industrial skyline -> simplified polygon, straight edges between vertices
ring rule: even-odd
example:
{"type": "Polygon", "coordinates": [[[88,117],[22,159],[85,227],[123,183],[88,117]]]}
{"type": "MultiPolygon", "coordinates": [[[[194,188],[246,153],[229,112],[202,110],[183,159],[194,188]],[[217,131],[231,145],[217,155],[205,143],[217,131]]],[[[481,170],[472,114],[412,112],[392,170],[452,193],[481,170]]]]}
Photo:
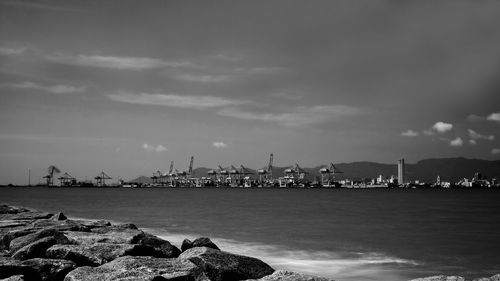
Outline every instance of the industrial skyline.
{"type": "Polygon", "coordinates": [[[25,182],[27,172],[45,171],[50,164],[62,167],[78,179],[104,170],[111,175],[127,178],[167,169],[169,162],[184,163],[187,155],[196,155],[199,167],[239,163],[260,169],[266,166],[266,157],[272,151],[278,156],[277,167],[297,163],[310,168],[326,163],[365,161],[392,163],[403,156],[409,164],[426,158],[463,157],[495,160],[500,158],[500,87],[498,80],[500,65],[500,3],[495,1],[372,1],[216,1],[195,3],[182,1],[20,1],[0,0],[0,174],[0,184],[25,182]]]}

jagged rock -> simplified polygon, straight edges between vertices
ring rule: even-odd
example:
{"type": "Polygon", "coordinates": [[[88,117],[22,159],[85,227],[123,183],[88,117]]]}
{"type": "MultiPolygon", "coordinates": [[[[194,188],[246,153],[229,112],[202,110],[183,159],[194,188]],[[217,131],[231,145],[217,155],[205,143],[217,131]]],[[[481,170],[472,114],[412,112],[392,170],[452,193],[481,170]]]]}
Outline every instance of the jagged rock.
{"type": "Polygon", "coordinates": [[[50,218],[53,214],[45,212],[41,212],[36,210],[22,207],[10,206],[3,204],[0,207],[0,220],[32,220],[50,218]]]}
{"type": "Polygon", "coordinates": [[[162,239],[156,236],[143,232],[143,233],[134,238],[132,241],[133,244],[139,244],[149,246],[153,248],[162,254],[161,257],[168,258],[174,258],[179,256],[181,252],[178,248],[174,246],[168,241],[162,239]]]}
{"type": "Polygon", "coordinates": [[[118,228],[111,226],[109,226],[93,229],[89,232],[84,232],[68,231],[64,233],[72,240],[79,244],[105,243],[122,244],[126,243],[130,244],[140,236],[144,234],[144,232],[140,230],[128,228],[118,228]]]}
{"type": "Polygon", "coordinates": [[[252,279],[257,279],[271,274],[275,271],[269,265],[258,259],[250,257],[237,255],[205,247],[194,247],[182,253],[179,257],[179,259],[185,259],[189,260],[201,268],[212,281],[226,281],[252,279]]]}
{"type": "Polygon", "coordinates": [[[181,246],[181,251],[183,252],[193,247],[193,243],[192,241],[188,239],[184,239],[181,246]]]}
{"type": "Polygon", "coordinates": [[[133,224],[129,223],[125,223],[127,224],[122,224],[112,225],[94,229],[92,229],[93,232],[98,233],[103,233],[120,231],[129,229],[130,230],[138,230],[137,226],[133,224]]]}
{"type": "Polygon", "coordinates": [[[66,219],[68,220],[56,221],[58,220],[45,219],[41,220],[38,220],[32,223],[32,227],[36,229],[55,229],[61,231],[79,231],[88,232],[92,229],[91,228],[77,221],[66,219]]]}
{"type": "Polygon", "coordinates": [[[49,237],[57,237],[62,239],[63,235],[63,233],[62,233],[57,230],[53,229],[43,229],[36,232],[30,233],[26,235],[17,237],[11,241],[10,240],[9,248],[12,254],[13,253],[17,251],[17,250],[42,238],[49,237]]]}
{"type": "Polygon", "coordinates": [[[419,278],[411,280],[412,281],[464,281],[466,280],[462,277],[458,276],[451,276],[439,275],[437,276],[433,276],[421,278],[419,278]]]}
{"type": "Polygon", "coordinates": [[[24,276],[22,275],[14,275],[16,276],[12,276],[4,279],[0,279],[0,281],[25,281],[24,276]]]}
{"type": "Polygon", "coordinates": [[[23,247],[12,254],[12,257],[16,259],[23,260],[34,258],[46,257],[46,250],[52,246],[58,244],[68,244],[71,242],[64,235],[59,233],[55,235],[42,238],[23,247]]]}
{"type": "Polygon", "coordinates": [[[245,281],[334,281],[334,280],[316,276],[304,274],[297,273],[283,270],[278,270],[280,271],[276,271],[272,274],[259,279],[249,279],[245,281]]]}
{"type": "Polygon", "coordinates": [[[187,260],[161,258],[143,257],[135,257],[128,256],[118,258],[110,262],[98,267],[80,267],[72,271],[66,276],[65,281],[92,281],[97,280],[116,281],[121,280],[162,281],[166,280],[179,281],[183,280],[202,281],[209,281],[195,264],[187,260]]]}
{"type": "Polygon", "coordinates": [[[220,250],[210,239],[210,238],[205,237],[201,237],[196,239],[193,241],[193,247],[206,247],[218,250],[220,250]]]}
{"type": "Polygon", "coordinates": [[[43,281],[63,281],[66,274],[75,269],[76,265],[74,262],[66,260],[58,259],[50,259],[36,258],[23,261],[22,264],[27,266],[37,271],[43,281]]]}
{"type": "Polygon", "coordinates": [[[489,277],[485,277],[472,280],[474,281],[500,281],[500,274],[496,274],[496,275],[489,277]]]}
{"type": "Polygon", "coordinates": [[[56,214],[52,217],[50,218],[53,220],[60,221],[67,220],[67,217],[61,212],[60,212],[56,214]]]}
{"type": "Polygon", "coordinates": [[[56,245],[49,248],[46,252],[47,257],[51,258],[64,259],[70,260],[74,262],[79,266],[97,266],[111,261],[119,257],[128,255],[133,256],[150,256],[157,257],[162,255],[151,247],[142,245],[128,244],[94,243],[96,244],[70,245],[56,245]]]}
{"type": "Polygon", "coordinates": [[[24,276],[24,281],[39,281],[41,280],[37,272],[32,268],[26,265],[23,265],[21,261],[17,260],[7,257],[0,257],[0,279],[6,278],[18,275],[24,276]]]}

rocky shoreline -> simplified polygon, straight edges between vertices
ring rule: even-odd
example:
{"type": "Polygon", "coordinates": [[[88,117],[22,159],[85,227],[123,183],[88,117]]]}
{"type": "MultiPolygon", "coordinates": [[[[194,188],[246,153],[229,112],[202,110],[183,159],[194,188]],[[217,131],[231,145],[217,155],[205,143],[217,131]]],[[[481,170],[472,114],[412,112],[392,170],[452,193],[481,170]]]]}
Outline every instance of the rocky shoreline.
{"type": "MultiPolygon", "coordinates": [[[[280,270],[276,271],[266,263],[256,258],[229,253],[222,250],[208,238],[204,237],[192,241],[185,239],[179,248],[167,241],[143,231],[132,224],[112,224],[108,221],[96,220],[80,220],[68,219],[63,213],[53,214],[22,207],[18,207],[0,204],[0,280],[19,281],[89,281],[94,280],[125,281],[161,281],[165,280],[180,281],[231,281],[235,280],[272,281],[327,281],[332,279],[280,270]]],[[[434,276],[413,280],[417,281],[464,281],[464,278],[456,276],[434,276]]],[[[500,281],[500,274],[491,277],[474,279],[476,281],[500,281]]]]}

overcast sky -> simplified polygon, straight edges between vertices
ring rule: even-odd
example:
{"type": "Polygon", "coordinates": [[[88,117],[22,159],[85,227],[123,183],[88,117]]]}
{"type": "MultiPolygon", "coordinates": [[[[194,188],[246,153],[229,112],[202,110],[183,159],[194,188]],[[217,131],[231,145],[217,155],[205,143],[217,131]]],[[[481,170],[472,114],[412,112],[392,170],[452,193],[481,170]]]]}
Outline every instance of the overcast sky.
{"type": "Polygon", "coordinates": [[[458,157],[500,159],[500,1],[138,1],[26,1],[0,0],[0,183],[26,183],[29,168],[32,172],[32,182],[37,182],[50,164],[81,179],[91,179],[104,169],[111,177],[129,179],[158,170],[166,171],[172,159],[179,170],[186,170],[190,155],[195,156],[195,166],[216,167],[242,164],[257,169],[266,165],[270,152],[274,153],[276,166],[298,164],[308,167],[335,162],[372,161],[392,163],[403,156],[410,164],[423,158],[458,157]]]}

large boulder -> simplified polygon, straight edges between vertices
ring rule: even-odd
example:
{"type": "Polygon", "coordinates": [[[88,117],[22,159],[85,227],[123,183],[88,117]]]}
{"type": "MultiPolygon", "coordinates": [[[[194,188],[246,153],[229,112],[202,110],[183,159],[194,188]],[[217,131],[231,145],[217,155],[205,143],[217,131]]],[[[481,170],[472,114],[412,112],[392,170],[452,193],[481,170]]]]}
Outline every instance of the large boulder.
{"type": "Polygon", "coordinates": [[[24,281],[39,281],[41,280],[37,271],[30,267],[26,265],[22,264],[22,262],[8,257],[0,257],[0,279],[8,278],[13,276],[20,275],[24,276],[24,281]]]}
{"type": "Polygon", "coordinates": [[[46,250],[52,246],[58,244],[69,244],[70,242],[64,235],[60,234],[55,234],[57,235],[45,237],[35,241],[21,248],[12,254],[12,257],[16,259],[23,260],[34,258],[41,258],[46,257],[46,250]]]}
{"type": "Polygon", "coordinates": [[[181,252],[178,248],[174,246],[168,241],[162,239],[156,236],[144,232],[136,237],[132,241],[133,244],[139,244],[152,247],[153,248],[160,253],[161,253],[161,257],[170,258],[174,258],[179,256],[181,252]]]}
{"type": "Polygon", "coordinates": [[[190,240],[186,238],[187,239],[184,239],[181,245],[181,251],[183,252],[193,247],[193,242],[190,240]]]}
{"type": "Polygon", "coordinates": [[[259,279],[249,279],[245,281],[334,281],[334,280],[316,276],[304,274],[297,273],[283,270],[278,270],[280,271],[276,271],[272,274],[259,279]]]}
{"type": "Polygon", "coordinates": [[[255,258],[233,254],[205,247],[194,247],[182,253],[178,258],[188,260],[202,268],[211,281],[229,281],[251,279],[258,279],[273,273],[274,269],[262,261],[255,258]]]}
{"type": "Polygon", "coordinates": [[[23,261],[21,264],[29,267],[35,270],[39,275],[43,281],[63,281],[66,274],[75,269],[76,265],[74,262],[66,260],[56,259],[50,259],[36,258],[23,261]]]}
{"type": "Polygon", "coordinates": [[[78,244],[108,243],[117,244],[123,244],[125,243],[132,244],[133,241],[138,240],[138,237],[144,234],[144,232],[137,229],[123,228],[103,227],[93,229],[89,232],[68,231],[64,233],[71,240],[78,244]]]}
{"type": "Polygon", "coordinates": [[[4,279],[0,279],[0,281],[25,281],[25,279],[23,275],[15,275],[4,279]]]}
{"type": "Polygon", "coordinates": [[[56,214],[51,217],[52,220],[58,221],[67,220],[67,217],[61,212],[60,212],[56,214]]]}
{"type": "Polygon", "coordinates": [[[438,275],[436,276],[432,276],[421,278],[419,278],[411,280],[412,281],[464,281],[466,280],[462,277],[458,276],[452,276],[438,275]]]}
{"type": "Polygon", "coordinates": [[[63,239],[65,238],[64,234],[57,230],[53,229],[44,229],[38,231],[21,236],[18,237],[10,241],[9,248],[11,252],[12,253],[17,252],[16,251],[25,246],[43,238],[48,237],[54,237],[59,239],[63,239]]]}
{"type": "Polygon", "coordinates": [[[79,266],[98,266],[113,260],[119,257],[128,255],[133,256],[152,256],[157,257],[161,255],[153,248],[148,246],[133,244],[122,244],[100,243],[93,244],[73,245],[56,245],[49,248],[46,252],[47,257],[51,258],[71,260],[79,266]]]}
{"type": "Polygon", "coordinates": [[[193,247],[206,247],[218,250],[220,250],[217,245],[216,245],[207,237],[202,237],[195,239],[193,242],[193,247]]]}
{"type": "Polygon", "coordinates": [[[97,280],[116,281],[121,280],[162,281],[166,280],[179,281],[211,281],[206,278],[198,267],[190,261],[185,260],[161,258],[143,257],[137,257],[128,256],[118,258],[110,262],[98,267],[80,267],[66,275],[65,281],[93,281],[97,280]]]}

